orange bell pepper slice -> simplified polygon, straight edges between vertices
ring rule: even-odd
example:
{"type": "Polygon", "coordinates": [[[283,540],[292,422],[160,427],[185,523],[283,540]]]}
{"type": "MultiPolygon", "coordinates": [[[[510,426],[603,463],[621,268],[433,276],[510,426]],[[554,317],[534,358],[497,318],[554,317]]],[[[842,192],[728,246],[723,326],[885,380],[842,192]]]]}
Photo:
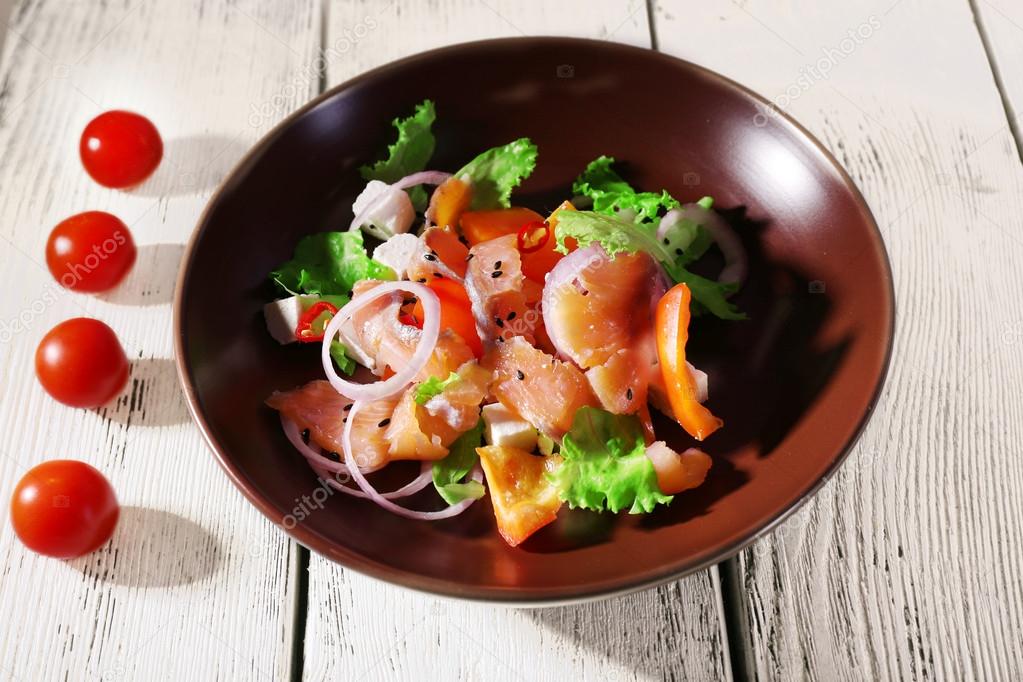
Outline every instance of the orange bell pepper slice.
{"type": "Polygon", "coordinates": [[[659,362],[675,420],[695,439],[702,441],[723,425],[723,421],[714,415],[696,399],[697,389],[695,381],[686,364],[685,348],[688,338],[688,328],[690,317],[691,292],[686,284],[678,284],[668,291],[658,302],[655,314],[656,339],[659,362]]]}

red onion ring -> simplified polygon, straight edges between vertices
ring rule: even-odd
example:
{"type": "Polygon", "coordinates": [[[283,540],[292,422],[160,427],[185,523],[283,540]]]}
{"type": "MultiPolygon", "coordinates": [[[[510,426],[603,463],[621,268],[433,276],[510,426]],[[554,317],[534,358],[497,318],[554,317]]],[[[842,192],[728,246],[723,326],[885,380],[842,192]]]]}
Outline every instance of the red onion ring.
{"type": "Polygon", "coordinates": [[[321,360],[327,379],[338,393],[352,400],[371,401],[390,397],[400,392],[414,379],[427,364],[436,346],[440,332],[440,304],[437,295],[430,289],[422,284],[405,281],[381,283],[342,307],[333,317],[327,325],[321,350],[321,360]],[[415,351],[407,364],[387,380],[364,384],[349,381],[338,375],[334,368],[330,353],[330,345],[342,326],[359,310],[379,298],[396,292],[405,292],[415,295],[422,302],[425,320],[421,335],[415,351]]]}
{"type": "Polygon", "coordinates": [[[387,189],[381,191],[360,213],[356,215],[349,227],[349,231],[354,231],[360,228],[372,212],[379,207],[387,197],[389,189],[402,190],[422,184],[440,185],[449,178],[452,174],[439,171],[421,171],[409,175],[389,185],[387,189]]]}
{"type": "MultiPolygon", "coordinates": [[[[461,513],[475,502],[475,499],[466,499],[439,511],[427,512],[411,510],[391,502],[385,495],[378,492],[366,479],[359,469],[352,451],[351,440],[351,431],[355,416],[358,411],[362,406],[362,401],[357,400],[353,404],[343,432],[342,443],[346,463],[355,482],[366,496],[381,507],[397,515],[407,518],[418,520],[438,520],[452,517],[461,513]]],[[[475,469],[470,476],[471,480],[482,482],[482,473],[475,469]]]]}
{"type": "Polygon", "coordinates": [[[668,229],[679,220],[688,219],[707,229],[711,237],[719,247],[725,259],[725,265],[718,277],[720,283],[741,283],[745,279],[747,272],[747,258],[745,250],[738,236],[728,223],[715,210],[702,208],[699,204],[691,203],[670,211],[661,219],[657,232],[658,239],[663,239],[668,229]]]}
{"type": "MultiPolygon", "coordinates": [[[[281,421],[285,435],[294,447],[305,456],[314,472],[329,485],[339,491],[353,496],[366,499],[368,495],[360,490],[349,488],[336,479],[337,474],[351,475],[347,466],[343,463],[332,461],[323,456],[322,451],[318,452],[303,441],[295,423],[281,415],[281,421]]],[[[388,499],[397,499],[409,496],[422,490],[432,482],[432,463],[424,461],[419,475],[403,487],[391,492],[381,494],[388,499]]]]}

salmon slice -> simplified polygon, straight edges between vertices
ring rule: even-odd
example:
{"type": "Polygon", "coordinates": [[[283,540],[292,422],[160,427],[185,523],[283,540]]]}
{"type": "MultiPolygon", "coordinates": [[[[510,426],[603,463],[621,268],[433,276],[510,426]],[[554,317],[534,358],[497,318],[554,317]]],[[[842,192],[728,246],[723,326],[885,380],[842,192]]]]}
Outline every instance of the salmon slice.
{"type": "MultiPolygon", "coordinates": [[[[308,430],[310,442],[329,452],[337,453],[339,458],[343,458],[342,436],[352,401],[342,396],[325,380],[316,380],[291,391],[274,393],[265,403],[296,423],[299,429],[308,430]]],[[[389,461],[388,444],[384,438],[384,429],[379,426],[380,422],[391,417],[397,400],[389,399],[367,403],[357,412],[352,427],[351,441],[353,454],[360,469],[367,472],[381,468],[389,461]]]]}
{"type": "Polygon", "coordinates": [[[448,454],[448,448],[442,443],[439,434],[425,432],[420,421],[421,407],[415,402],[417,384],[405,390],[397,404],[384,431],[384,438],[388,444],[388,454],[391,460],[440,460],[448,454]]]}
{"type": "Polygon", "coordinates": [[[342,453],[343,418],[352,401],[339,394],[326,380],[315,380],[295,389],[284,392],[275,392],[266,400],[266,404],[294,422],[301,431],[309,430],[309,441],[328,452],[342,453]]]}
{"type": "Polygon", "coordinates": [[[533,338],[527,327],[522,324],[528,311],[516,235],[508,235],[477,244],[470,249],[465,287],[470,299],[478,333],[485,349],[497,344],[498,339],[507,340],[516,336],[525,336],[532,344],[533,338]]]}
{"type": "Polygon", "coordinates": [[[361,472],[375,471],[390,462],[389,444],[385,437],[386,428],[398,402],[395,397],[366,403],[357,411],[352,424],[351,436],[352,454],[361,472]]]}
{"type": "Polygon", "coordinates": [[[595,395],[604,409],[615,414],[634,414],[646,405],[650,372],[644,369],[644,358],[639,350],[631,348],[624,348],[612,354],[603,364],[591,368],[584,373],[595,395]]]}
{"type": "Polygon", "coordinates": [[[662,268],[646,253],[621,253],[610,259],[598,244],[576,251],[562,259],[546,279],[543,298],[543,315],[547,333],[560,352],[585,370],[603,364],[618,350],[635,346],[641,337],[650,336],[653,322],[653,309],[666,287],[662,268]]]}
{"type": "MultiPolygon", "coordinates": [[[[403,367],[412,358],[423,332],[415,326],[403,324],[399,319],[405,298],[401,293],[396,292],[375,301],[353,315],[350,326],[346,331],[346,339],[354,342],[363,353],[373,358],[375,366],[372,371],[378,376],[384,376],[388,367],[392,369],[403,367]]],[[[416,378],[420,381],[430,377],[446,378],[449,373],[475,357],[470,347],[454,332],[445,328],[440,334],[436,347],[426,365],[416,378]]],[[[375,280],[364,280],[356,284],[353,293],[353,299],[365,294],[382,282],[375,280]]]]}
{"type": "Polygon", "coordinates": [[[419,244],[409,260],[406,270],[407,280],[425,283],[434,278],[446,277],[460,282],[465,277],[469,250],[452,231],[433,226],[426,229],[420,238],[419,244]]]}
{"type": "Polygon", "coordinates": [[[576,411],[584,405],[598,406],[598,402],[582,372],[572,364],[558,360],[531,345],[523,337],[514,337],[498,345],[484,357],[483,365],[493,371],[492,394],[505,406],[551,438],[560,439],[570,428],[576,411]]]}
{"type": "Polygon", "coordinates": [[[558,511],[562,505],[556,487],[549,481],[547,474],[553,473],[562,460],[556,456],[539,457],[520,449],[504,446],[486,446],[477,449],[486,478],[499,532],[508,544],[513,547],[518,545],[539,529],[555,520],[558,511]]]}

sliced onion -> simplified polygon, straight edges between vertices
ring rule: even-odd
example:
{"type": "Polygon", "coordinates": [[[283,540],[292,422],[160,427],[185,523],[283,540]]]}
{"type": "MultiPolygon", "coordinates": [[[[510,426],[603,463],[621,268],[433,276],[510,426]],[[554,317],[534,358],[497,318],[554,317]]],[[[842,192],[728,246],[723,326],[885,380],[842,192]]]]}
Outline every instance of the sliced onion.
{"type": "Polygon", "coordinates": [[[705,228],[720,249],[725,259],[725,265],[718,277],[720,283],[740,283],[745,279],[747,272],[747,255],[739,237],[723,217],[712,209],[706,209],[695,202],[670,211],[661,219],[657,232],[658,239],[663,239],[669,228],[680,220],[689,219],[705,228]]]}
{"type": "Polygon", "coordinates": [[[440,334],[440,304],[437,295],[430,289],[422,284],[405,281],[381,283],[346,304],[333,317],[327,325],[321,350],[321,360],[327,379],[340,394],[352,400],[371,401],[390,397],[400,392],[417,376],[426,365],[435,349],[440,334]],[[364,384],[349,381],[338,375],[334,368],[330,353],[330,345],[343,325],[357,312],[370,303],[383,296],[391,295],[396,292],[405,292],[415,295],[422,303],[425,317],[422,332],[415,351],[407,364],[387,380],[364,384]]]}
{"type": "MultiPolygon", "coordinates": [[[[345,461],[355,482],[366,496],[381,507],[397,515],[416,520],[438,520],[452,517],[461,513],[475,502],[475,499],[467,499],[438,511],[427,512],[411,510],[391,502],[385,495],[380,493],[370,484],[359,470],[356,460],[352,451],[351,438],[351,431],[355,416],[362,406],[362,401],[357,400],[352,406],[343,433],[342,439],[345,461]]],[[[470,475],[470,479],[478,482],[482,482],[482,473],[475,469],[470,475]]]]}
{"type": "MultiPolygon", "coordinates": [[[[449,178],[452,174],[439,171],[420,171],[409,175],[389,185],[389,189],[407,189],[421,184],[440,185],[449,178]]],[[[388,191],[384,189],[357,214],[350,225],[349,231],[354,231],[360,228],[366,221],[373,211],[377,209],[387,197],[388,191]]]]}
{"type": "MultiPolygon", "coordinates": [[[[295,448],[306,457],[315,473],[329,485],[339,491],[360,498],[368,498],[368,495],[360,490],[347,487],[337,480],[336,475],[340,474],[351,475],[347,466],[343,463],[331,460],[304,442],[296,424],[282,415],[281,420],[285,435],[295,448]]],[[[397,499],[409,496],[420,491],[432,482],[432,462],[423,462],[420,474],[410,482],[397,490],[381,494],[388,499],[397,499]]]]}

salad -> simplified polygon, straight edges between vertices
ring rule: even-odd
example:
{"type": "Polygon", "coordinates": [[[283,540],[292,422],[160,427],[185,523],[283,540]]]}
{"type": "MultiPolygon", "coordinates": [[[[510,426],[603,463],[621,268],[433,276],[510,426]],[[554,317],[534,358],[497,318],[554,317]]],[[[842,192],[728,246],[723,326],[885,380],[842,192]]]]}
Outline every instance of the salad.
{"type": "Polygon", "coordinates": [[[265,402],[279,413],[287,437],[326,484],[411,519],[436,520],[455,516],[489,493],[501,536],[513,547],[555,519],[561,507],[640,514],[670,503],[675,495],[702,484],[713,462],[697,445],[724,425],[706,406],[709,378],[685,359],[690,317],[707,314],[730,320],[744,317],[729,300],[745,277],[746,258],[738,240],[707,198],[684,205],[666,192],[637,191],[616,172],[613,159],[602,155],[585,167],[572,185],[573,197],[542,213],[512,204],[512,191],[535,170],[539,150],[527,137],[484,151],[454,172],[427,170],[434,148],[435,104],[424,100],[410,116],[393,121],[398,136],[381,160],[359,169],[367,184],[352,206],[353,219],[344,231],[317,233],[299,241],[293,257],[270,274],[283,296],[264,308],[269,332],[281,343],[319,343],[325,379],[271,395],[265,402]],[[378,491],[366,476],[402,459],[421,462],[421,473],[402,488],[378,491]],[[676,453],[654,431],[651,408],[676,421],[694,439],[694,447],[676,453]],[[695,275],[688,267],[716,245],[726,262],[717,280],[695,275]],[[432,486],[440,498],[432,510],[411,509],[405,499],[432,486]],[[351,376],[361,367],[369,382],[351,376]]]}

